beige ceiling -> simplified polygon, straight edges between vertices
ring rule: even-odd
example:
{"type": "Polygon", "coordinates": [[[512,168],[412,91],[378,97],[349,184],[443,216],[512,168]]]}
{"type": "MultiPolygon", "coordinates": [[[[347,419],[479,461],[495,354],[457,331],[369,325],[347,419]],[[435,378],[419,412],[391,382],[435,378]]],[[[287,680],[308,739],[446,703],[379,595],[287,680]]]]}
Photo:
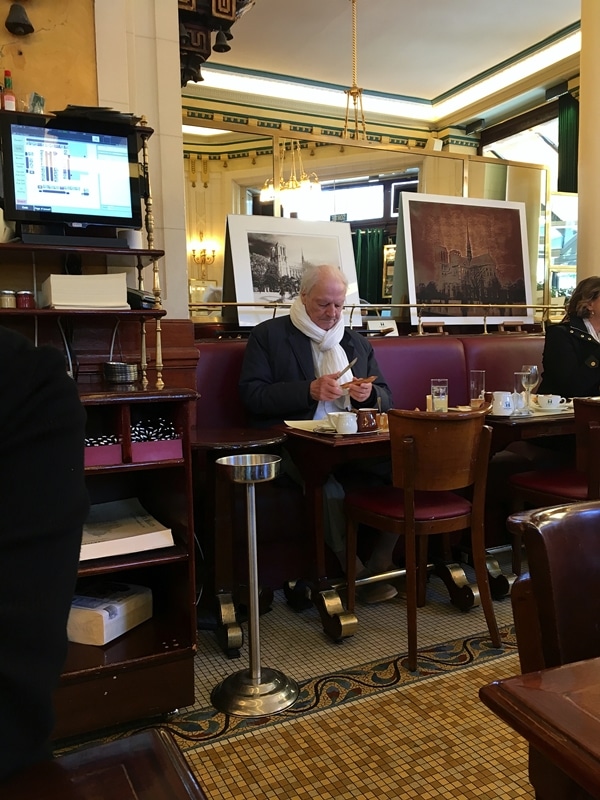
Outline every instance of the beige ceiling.
{"type": "MultiPolygon", "coordinates": [[[[357,84],[366,92],[379,92],[431,101],[536,45],[580,20],[580,0],[402,0],[357,0],[357,84]]],[[[256,0],[255,4],[233,26],[229,53],[213,53],[206,65],[216,64],[347,87],[352,84],[352,0],[256,0]]],[[[524,87],[524,94],[537,90],[542,99],[544,89],[573,69],[571,61],[564,73],[556,69],[548,78],[541,74],[534,84],[524,87]]],[[[521,103],[532,105],[532,97],[523,97],[521,103]]],[[[506,117],[511,109],[508,104],[502,111],[506,117]]],[[[468,123],[467,112],[459,122],[468,123]]],[[[200,95],[203,89],[200,83],[196,89],[200,95]]]]}

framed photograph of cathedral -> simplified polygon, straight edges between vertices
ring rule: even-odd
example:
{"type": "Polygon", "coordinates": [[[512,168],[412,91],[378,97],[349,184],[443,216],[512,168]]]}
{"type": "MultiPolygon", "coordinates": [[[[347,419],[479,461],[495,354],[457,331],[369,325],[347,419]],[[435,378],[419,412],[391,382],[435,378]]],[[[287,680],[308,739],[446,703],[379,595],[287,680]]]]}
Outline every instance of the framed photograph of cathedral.
{"type": "Polygon", "coordinates": [[[238,323],[243,326],[251,326],[277,315],[287,314],[291,304],[298,295],[303,268],[309,264],[332,264],[344,272],[348,280],[346,324],[356,326],[362,325],[360,310],[352,313],[352,307],[360,305],[354,254],[349,223],[341,222],[315,222],[296,219],[246,215],[228,215],[224,271],[224,300],[238,302],[237,313],[238,323]]]}
{"type": "Polygon", "coordinates": [[[411,323],[417,326],[420,314],[422,322],[443,322],[448,325],[467,324],[497,324],[505,321],[533,323],[532,290],[528,251],[525,207],[524,203],[408,193],[402,193],[402,212],[399,218],[402,234],[396,240],[405,242],[406,274],[411,323]]]}

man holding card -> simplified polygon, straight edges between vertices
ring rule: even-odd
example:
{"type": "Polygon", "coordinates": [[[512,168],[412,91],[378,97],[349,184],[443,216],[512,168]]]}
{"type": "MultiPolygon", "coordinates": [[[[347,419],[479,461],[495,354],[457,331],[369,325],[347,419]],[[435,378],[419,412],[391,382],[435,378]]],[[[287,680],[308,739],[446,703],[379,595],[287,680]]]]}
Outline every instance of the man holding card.
{"type": "MultiPolygon", "coordinates": [[[[331,265],[308,265],[303,271],[299,294],[293,302],[289,316],[278,317],[259,324],[252,331],[246,348],[240,381],[241,397],[256,426],[265,427],[287,420],[326,419],[329,412],[378,406],[385,412],[392,406],[391,391],[382,376],[371,345],[367,338],[345,327],[342,313],[347,291],[347,278],[340,269],[331,265]]],[[[332,474],[324,487],[325,506],[324,513],[326,540],[341,564],[345,566],[345,519],[343,507],[344,490],[338,476],[332,474]]],[[[384,532],[377,540],[367,565],[357,564],[357,573],[386,571],[392,564],[392,553],[398,537],[384,532]]],[[[353,470],[355,479],[358,471],[368,474],[368,479],[389,480],[390,462],[358,463],[353,470]]],[[[363,587],[363,600],[377,602],[396,596],[397,590],[389,584],[377,583],[363,587]]],[[[301,482],[294,464],[283,454],[286,473],[301,482]]]]}

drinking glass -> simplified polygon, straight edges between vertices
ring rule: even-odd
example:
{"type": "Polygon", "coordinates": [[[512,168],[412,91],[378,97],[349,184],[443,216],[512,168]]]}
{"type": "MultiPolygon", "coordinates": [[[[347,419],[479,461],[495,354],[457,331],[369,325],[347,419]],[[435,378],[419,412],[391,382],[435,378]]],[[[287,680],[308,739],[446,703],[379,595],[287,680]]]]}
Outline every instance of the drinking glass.
{"type": "Polygon", "coordinates": [[[538,385],[540,381],[540,375],[537,365],[523,365],[520,372],[527,373],[523,379],[523,387],[526,391],[526,408],[531,409],[531,393],[538,385]]]}
{"type": "Polygon", "coordinates": [[[525,392],[525,397],[523,397],[523,390],[525,386],[525,381],[529,373],[524,371],[514,372],[514,382],[513,399],[514,409],[512,415],[517,416],[522,415],[526,415],[531,413],[528,406],[527,392],[525,392]]]}
{"type": "Polygon", "coordinates": [[[448,379],[435,378],[431,380],[432,411],[444,412],[448,412],[448,379]]]}
{"type": "Polygon", "coordinates": [[[470,370],[470,405],[472,409],[480,409],[485,403],[485,370],[470,370]]]}

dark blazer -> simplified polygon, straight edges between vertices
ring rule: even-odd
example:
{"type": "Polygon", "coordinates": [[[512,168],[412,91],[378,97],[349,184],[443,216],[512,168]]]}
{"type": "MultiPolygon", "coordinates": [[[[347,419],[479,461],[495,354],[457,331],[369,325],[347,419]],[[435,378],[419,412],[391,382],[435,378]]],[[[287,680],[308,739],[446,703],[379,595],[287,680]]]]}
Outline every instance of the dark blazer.
{"type": "Polygon", "coordinates": [[[546,331],[545,344],[543,354],[543,375],[538,391],[542,394],[558,394],[566,397],[581,396],[600,396],[600,344],[589,334],[582,318],[574,317],[569,321],[549,326],[546,331]]]}
{"type": "MultiPolygon", "coordinates": [[[[291,323],[290,316],[286,315],[261,323],[254,328],[247,343],[240,378],[240,391],[242,400],[255,425],[263,427],[275,424],[287,419],[312,419],[318,404],[310,395],[310,383],[316,378],[310,340],[291,323]]],[[[378,375],[368,400],[360,405],[366,407],[375,407],[380,397],[382,410],[387,411],[392,405],[391,392],[382,376],[371,345],[367,339],[354,331],[346,330],[340,343],[350,361],[357,356],[357,362],[352,369],[353,375],[363,377],[378,375]]]]}

